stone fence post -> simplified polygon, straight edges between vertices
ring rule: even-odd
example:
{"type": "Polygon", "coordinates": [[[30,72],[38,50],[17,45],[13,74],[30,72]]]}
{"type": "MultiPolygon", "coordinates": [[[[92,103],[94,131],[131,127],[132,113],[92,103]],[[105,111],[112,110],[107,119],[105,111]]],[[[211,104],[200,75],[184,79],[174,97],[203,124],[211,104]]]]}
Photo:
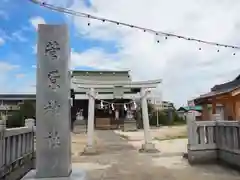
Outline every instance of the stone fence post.
{"type": "Polygon", "coordinates": [[[187,115],[187,123],[188,139],[188,147],[190,147],[192,145],[196,144],[196,132],[197,128],[196,121],[196,117],[194,113],[192,112],[188,112],[187,115]]]}
{"type": "Polygon", "coordinates": [[[5,118],[2,118],[2,120],[0,120],[0,170],[4,164],[5,160],[5,135],[6,123],[5,118]]]}
{"type": "Polygon", "coordinates": [[[35,124],[35,119],[29,118],[30,119],[25,119],[25,126],[29,128],[33,129],[34,133],[35,131],[35,127],[36,129],[35,124]]]}

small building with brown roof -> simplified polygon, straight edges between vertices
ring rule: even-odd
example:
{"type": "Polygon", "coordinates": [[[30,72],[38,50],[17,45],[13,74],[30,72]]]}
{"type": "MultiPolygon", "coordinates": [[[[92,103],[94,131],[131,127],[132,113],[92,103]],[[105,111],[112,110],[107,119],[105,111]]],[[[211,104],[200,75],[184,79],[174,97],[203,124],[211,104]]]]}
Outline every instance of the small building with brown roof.
{"type": "Polygon", "coordinates": [[[209,120],[213,119],[212,114],[220,114],[222,120],[240,120],[240,75],[231,81],[223,84],[217,85],[214,86],[209,93],[201,95],[198,98],[194,99],[195,106],[196,105],[200,105],[203,107],[202,110],[202,120],[209,120]]]}

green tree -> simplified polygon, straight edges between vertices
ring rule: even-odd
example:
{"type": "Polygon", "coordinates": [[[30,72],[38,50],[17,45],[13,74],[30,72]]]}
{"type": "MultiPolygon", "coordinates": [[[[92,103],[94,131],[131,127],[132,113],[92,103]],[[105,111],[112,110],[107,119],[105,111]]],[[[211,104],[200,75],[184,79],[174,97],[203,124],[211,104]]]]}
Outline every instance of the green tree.
{"type": "Polygon", "coordinates": [[[173,123],[176,124],[186,124],[186,122],[183,118],[178,115],[176,111],[174,111],[173,114],[173,123]]]}
{"type": "Polygon", "coordinates": [[[34,102],[30,101],[25,101],[24,103],[20,105],[20,109],[21,115],[25,118],[23,119],[30,118],[35,118],[35,114],[36,112],[34,102]]]}
{"type": "Polygon", "coordinates": [[[7,128],[21,127],[24,126],[25,120],[25,119],[30,118],[35,118],[35,107],[34,102],[30,101],[25,101],[24,103],[20,105],[20,110],[18,111],[13,111],[8,113],[9,115],[7,119],[7,120],[6,124],[7,128]]]}
{"type": "Polygon", "coordinates": [[[6,127],[9,128],[21,127],[24,126],[24,120],[22,116],[20,111],[13,111],[15,112],[10,112],[8,115],[8,117],[6,123],[6,127]]]}
{"type": "Polygon", "coordinates": [[[149,122],[151,126],[156,126],[157,124],[157,119],[158,121],[158,123],[161,125],[169,125],[170,120],[169,122],[169,120],[166,112],[162,110],[158,110],[158,114],[157,112],[156,110],[151,117],[149,119],[150,122],[149,122]],[[157,114],[158,115],[158,119],[157,116],[157,114]]]}

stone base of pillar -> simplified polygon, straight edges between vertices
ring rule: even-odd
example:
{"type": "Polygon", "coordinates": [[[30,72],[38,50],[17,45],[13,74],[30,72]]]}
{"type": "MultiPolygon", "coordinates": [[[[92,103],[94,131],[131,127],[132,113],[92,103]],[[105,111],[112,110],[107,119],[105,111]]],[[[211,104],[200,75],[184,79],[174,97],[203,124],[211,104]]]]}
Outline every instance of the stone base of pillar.
{"type": "Polygon", "coordinates": [[[36,178],[36,169],[30,171],[20,180],[60,180],[58,179],[67,180],[87,180],[87,176],[85,171],[83,171],[80,167],[79,169],[79,165],[76,163],[77,164],[72,164],[72,173],[68,176],[70,177],[61,177],[45,178],[36,178]]]}
{"type": "Polygon", "coordinates": [[[157,149],[156,149],[154,144],[152,143],[144,143],[146,144],[142,144],[142,148],[138,150],[140,151],[138,152],[147,153],[157,153],[161,152],[157,149]]]}
{"type": "Polygon", "coordinates": [[[93,155],[97,154],[97,151],[95,147],[93,146],[87,146],[84,148],[84,152],[81,154],[86,155],[93,155]]]}

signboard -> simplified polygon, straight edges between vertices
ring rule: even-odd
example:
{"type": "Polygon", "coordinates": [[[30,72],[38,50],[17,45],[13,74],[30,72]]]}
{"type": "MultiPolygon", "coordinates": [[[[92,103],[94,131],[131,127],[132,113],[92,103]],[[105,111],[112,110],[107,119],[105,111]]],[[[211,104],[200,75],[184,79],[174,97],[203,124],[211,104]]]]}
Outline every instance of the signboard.
{"type": "Polygon", "coordinates": [[[113,92],[114,98],[117,99],[122,99],[124,94],[124,88],[121,86],[115,86],[113,92]]]}

